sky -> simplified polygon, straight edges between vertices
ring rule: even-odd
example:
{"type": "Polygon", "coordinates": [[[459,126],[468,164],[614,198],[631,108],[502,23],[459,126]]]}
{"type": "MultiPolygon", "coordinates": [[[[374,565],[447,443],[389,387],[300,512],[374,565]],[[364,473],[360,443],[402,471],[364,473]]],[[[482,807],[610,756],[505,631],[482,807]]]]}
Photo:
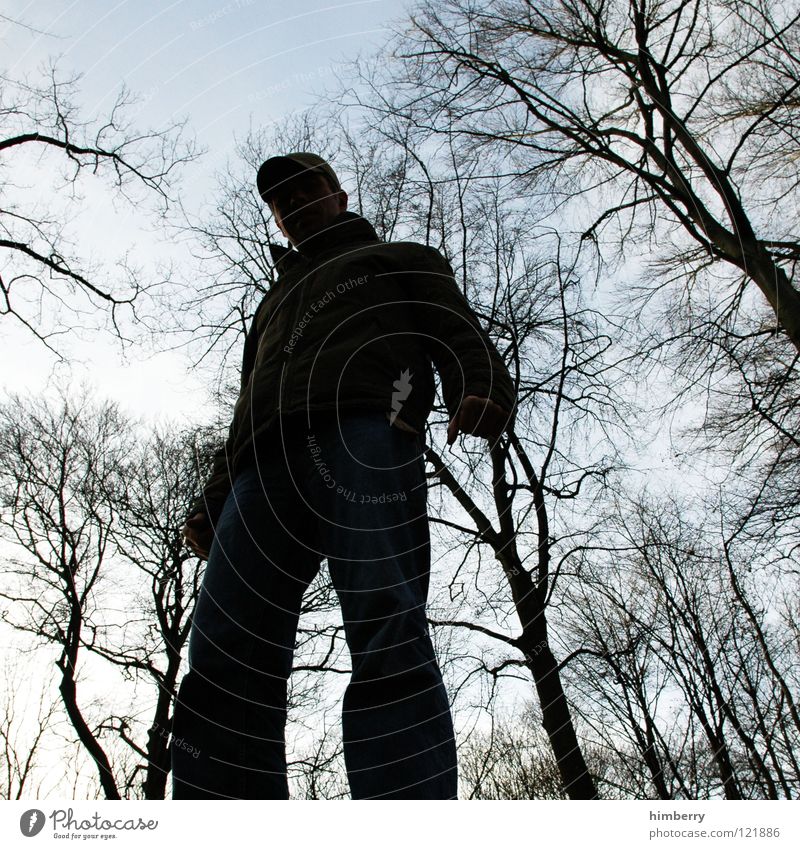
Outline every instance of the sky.
{"type": "MultiPolygon", "coordinates": [[[[189,210],[198,210],[214,187],[213,173],[234,156],[234,142],[252,128],[269,125],[306,106],[335,81],[334,73],[346,62],[376,49],[388,36],[388,23],[403,16],[408,4],[395,0],[357,0],[350,2],[299,0],[289,5],[245,0],[196,0],[119,2],[39,0],[26,3],[0,2],[0,72],[18,80],[55,60],[62,75],[80,74],[81,105],[88,116],[109,110],[122,84],[141,97],[129,113],[139,127],[161,127],[175,118],[185,118],[198,144],[205,151],[201,159],[186,169],[182,195],[189,210]]],[[[186,351],[151,353],[146,345],[133,344],[124,351],[112,338],[94,334],[64,344],[69,362],[59,361],[26,333],[6,322],[0,325],[0,351],[9,367],[0,375],[0,390],[37,393],[51,391],[58,383],[86,384],[100,396],[118,400],[128,412],[145,418],[199,420],[209,397],[208,373],[193,371],[186,351]]],[[[145,262],[165,249],[157,234],[145,232],[123,211],[110,209],[106,190],[90,187],[78,220],[71,222],[76,239],[91,257],[111,248],[120,253],[133,248],[145,262]]]]}

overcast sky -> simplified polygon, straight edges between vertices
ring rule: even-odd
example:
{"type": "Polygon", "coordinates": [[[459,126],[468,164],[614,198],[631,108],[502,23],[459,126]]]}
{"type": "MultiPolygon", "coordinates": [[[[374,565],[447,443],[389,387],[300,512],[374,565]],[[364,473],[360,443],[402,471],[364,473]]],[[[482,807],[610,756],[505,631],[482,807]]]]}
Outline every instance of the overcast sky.
{"type": "MultiPolygon", "coordinates": [[[[334,82],[332,74],[337,65],[376,48],[388,36],[387,23],[403,16],[408,4],[398,0],[357,0],[353,2],[296,1],[287,5],[250,0],[181,0],[177,2],[92,0],[39,0],[25,4],[0,2],[0,49],[4,74],[16,78],[33,73],[56,57],[62,75],[81,74],[80,93],[87,114],[101,113],[111,107],[122,83],[143,98],[135,111],[136,126],[157,128],[177,117],[187,117],[190,129],[206,152],[201,161],[190,168],[184,195],[189,208],[198,207],[213,186],[213,173],[232,154],[236,135],[243,136],[249,127],[270,124],[313,101],[314,97],[334,82]]],[[[208,390],[200,376],[187,373],[188,362],[183,354],[165,353],[146,359],[142,350],[132,349],[124,362],[117,345],[100,337],[69,347],[71,364],[58,363],[37,343],[5,321],[2,331],[3,360],[14,364],[0,379],[2,389],[42,392],[57,379],[87,382],[101,395],[119,399],[130,411],[147,415],[197,417],[198,400],[208,390]]],[[[131,241],[141,249],[141,236],[134,236],[121,215],[114,233],[99,235],[105,213],[100,198],[86,203],[80,241],[90,255],[110,243],[123,251],[131,241]]]]}

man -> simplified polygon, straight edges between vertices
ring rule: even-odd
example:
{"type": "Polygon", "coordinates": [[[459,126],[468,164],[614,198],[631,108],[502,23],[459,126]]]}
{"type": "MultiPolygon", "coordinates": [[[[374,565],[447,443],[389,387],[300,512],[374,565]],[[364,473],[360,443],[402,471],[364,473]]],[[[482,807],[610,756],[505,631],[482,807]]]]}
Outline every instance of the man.
{"type": "Polygon", "coordinates": [[[291,246],[270,245],[278,277],[257,309],[245,342],[240,393],[225,447],[217,456],[212,474],[184,529],[187,544],[208,562],[194,615],[189,648],[189,671],[181,684],[174,715],[172,750],[174,798],[288,798],[284,737],[287,691],[302,595],[325,557],[341,607],[353,672],[343,700],[343,751],[353,798],[456,798],[456,761],[452,717],[425,619],[430,563],[424,464],[424,427],[436,394],[431,362],[437,366],[449,415],[448,443],[461,432],[496,440],[508,425],[515,405],[514,387],[505,365],[456,285],[451,267],[435,249],[416,243],[382,243],[367,220],[347,210],[347,196],[330,164],[314,154],[302,152],[269,158],[258,171],[257,187],[291,246]]]}

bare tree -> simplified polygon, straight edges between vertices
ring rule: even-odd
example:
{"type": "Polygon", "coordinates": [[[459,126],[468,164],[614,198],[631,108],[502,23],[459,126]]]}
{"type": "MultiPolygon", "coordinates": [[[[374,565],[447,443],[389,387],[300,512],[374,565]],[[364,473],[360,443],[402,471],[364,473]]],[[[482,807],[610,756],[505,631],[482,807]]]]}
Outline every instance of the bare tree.
{"type": "Polygon", "coordinates": [[[256,191],[255,176],[260,164],[277,150],[313,148],[331,154],[320,140],[321,126],[308,112],[290,117],[278,127],[251,132],[236,144],[236,158],[217,174],[213,206],[198,213],[186,214],[178,232],[189,241],[195,262],[185,288],[187,294],[180,310],[169,309],[169,322],[176,320],[181,330],[189,334],[188,347],[197,366],[209,359],[219,366],[217,376],[219,384],[235,386],[226,399],[232,405],[238,395],[238,376],[231,376],[239,365],[237,345],[241,344],[256,308],[275,278],[274,261],[269,248],[269,241],[280,242],[283,238],[272,221],[268,208],[256,191]]]}
{"type": "Polygon", "coordinates": [[[51,348],[57,337],[100,313],[108,318],[117,335],[121,308],[135,316],[135,303],[149,284],[144,273],[122,258],[113,274],[101,270],[89,257],[89,245],[72,243],[68,224],[80,208],[80,191],[89,174],[104,178],[112,195],[128,201],[133,209],[164,214],[172,201],[180,167],[197,156],[193,144],[186,139],[185,122],[175,121],[162,128],[147,131],[134,127],[132,117],[135,97],[123,88],[107,113],[95,116],[83,115],[78,105],[79,77],[63,78],[52,66],[40,78],[33,81],[2,76],[2,97],[0,101],[0,169],[5,172],[0,230],[0,315],[14,319],[51,348]],[[30,183],[39,185],[39,198],[30,183]]]}
{"type": "Polygon", "coordinates": [[[797,181],[796,162],[790,154],[797,132],[799,18],[797,4],[704,0],[629,0],[531,3],[526,0],[498,0],[477,6],[454,0],[421,6],[393,46],[394,63],[377,79],[384,85],[377,109],[411,119],[429,133],[458,134],[483,153],[486,168],[499,168],[538,192],[543,204],[557,205],[563,195],[586,197],[589,209],[599,211],[583,232],[584,239],[599,240],[602,228],[616,221],[621,237],[652,234],[663,239],[663,231],[652,229],[656,218],[671,220],[695,245],[680,248],[684,264],[695,271],[723,263],[741,283],[751,282],[761,290],[785,335],[800,350],[800,294],[791,280],[800,250],[792,225],[792,194],[797,181]]]}
{"type": "Polygon", "coordinates": [[[40,689],[35,708],[35,719],[30,700],[31,681],[28,672],[23,673],[18,661],[4,663],[3,669],[4,677],[3,695],[0,704],[0,798],[11,799],[33,798],[38,795],[37,788],[33,786],[33,778],[43,746],[43,739],[54,717],[57,703],[48,696],[48,681],[38,683],[40,689]]]}
{"type": "Polygon", "coordinates": [[[490,728],[472,733],[460,749],[461,797],[471,799],[566,799],[560,774],[547,739],[541,728],[541,719],[531,704],[519,715],[502,716],[498,714],[490,717],[490,728]]]}
{"type": "Polygon", "coordinates": [[[119,484],[119,472],[128,450],[124,437],[122,420],[115,406],[107,405],[87,416],[86,398],[70,403],[65,397],[57,409],[42,402],[13,397],[0,407],[0,486],[4,536],[17,550],[9,559],[8,575],[15,584],[3,587],[0,596],[14,604],[5,617],[12,626],[58,648],[59,691],[66,712],[81,743],[93,759],[106,798],[121,798],[107,753],[79,702],[77,687],[81,652],[86,634],[103,615],[98,599],[103,590],[104,569],[111,552],[111,527],[115,518],[105,496],[119,484]]]}
{"type": "Polygon", "coordinates": [[[616,756],[618,773],[637,795],[677,798],[712,797],[721,793],[727,798],[794,798],[800,790],[797,756],[800,730],[797,712],[797,645],[769,622],[769,609],[778,607],[775,591],[786,584],[784,575],[774,569],[775,552],[736,547],[700,515],[697,504],[644,498],[623,503],[606,522],[613,532],[599,535],[594,548],[575,553],[579,565],[568,595],[573,623],[584,644],[564,660],[567,678],[583,691],[581,714],[616,756]],[[637,761],[625,762],[629,751],[638,753],[637,761]]]}
{"type": "Polygon", "coordinates": [[[85,646],[119,668],[128,677],[152,686],[155,702],[144,709],[139,698],[133,711],[113,715],[103,722],[101,730],[114,730],[131,751],[130,769],[124,771],[127,795],[140,793],[145,798],[164,798],[170,765],[169,741],[177,682],[191,625],[191,616],[199,589],[202,572],[199,562],[185,547],[181,530],[192,502],[209,471],[212,454],[210,435],[203,429],[166,426],[139,441],[122,466],[120,488],[108,494],[117,516],[111,531],[116,560],[124,571],[135,575],[124,627],[93,627],[85,646]],[[142,714],[146,715],[143,744],[140,733],[142,714]]]}
{"type": "Polygon", "coordinates": [[[15,548],[2,597],[11,602],[3,616],[12,626],[58,648],[61,698],[76,735],[95,763],[105,797],[164,798],[170,765],[168,748],[176,686],[201,576],[200,564],[184,547],[181,528],[210,463],[209,439],[202,429],[167,429],[147,435],[121,416],[114,404],[97,404],[85,396],[70,400],[64,395],[59,405],[14,397],[0,407],[0,437],[3,538],[15,548]],[[154,695],[138,695],[133,706],[124,686],[96,705],[78,695],[113,673],[135,686],[143,682],[154,695]]]}
{"type": "MultiPolygon", "coordinates": [[[[583,0],[579,2],[500,0],[478,5],[453,0],[421,4],[376,61],[362,63],[339,102],[364,110],[364,122],[413,152],[436,150],[439,162],[471,163],[471,181],[495,175],[530,213],[531,223],[548,222],[573,247],[578,242],[594,247],[606,296],[604,309],[620,309],[631,318],[614,339],[642,361],[641,383],[660,373],[665,396],[659,415],[684,410],[692,403],[708,407],[699,435],[731,469],[733,486],[747,482],[759,496],[760,510],[749,515],[759,534],[771,523],[793,521],[797,515],[800,455],[797,376],[800,341],[800,298],[795,277],[800,250],[796,235],[797,139],[800,21],[799,4],[716,0],[583,0]]],[[[463,168],[439,174],[464,189],[463,168]]]]}
{"type": "MultiPolygon", "coordinates": [[[[541,712],[533,702],[525,700],[520,707],[496,707],[485,714],[484,721],[468,732],[459,748],[460,780],[460,797],[464,799],[567,799],[560,771],[541,721],[541,712]]],[[[631,798],[630,785],[621,786],[617,781],[615,758],[610,756],[607,749],[599,739],[591,737],[591,729],[579,724],[581,741],[592,773],[604,798],[631,798]]]]}
{"type": "Polygon", "coordinates": [[[331,721],[326,711],[316,723],[318,730],[314,740],[287,761],[290,779],[296,790],[295,797],[307,799],[342,799],[350,797],[338,717],[331,721]]]}

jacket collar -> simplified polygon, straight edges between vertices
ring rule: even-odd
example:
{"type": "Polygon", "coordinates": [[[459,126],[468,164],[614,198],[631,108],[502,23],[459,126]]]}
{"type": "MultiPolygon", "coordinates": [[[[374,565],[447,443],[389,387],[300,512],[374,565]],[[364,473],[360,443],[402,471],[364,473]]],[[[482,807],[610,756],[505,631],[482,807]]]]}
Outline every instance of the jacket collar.
{"type": "Polygon", "coordinates": [[[353,212],[345,210],[325,229],[303,241],[295,250],[289,244],[285,245],[269,243],[269,250],[279,277],[297,265],[301,258],[312,259],[330,248],[342,246],[350,243],[364,241],[380,241],[372,225],[361,216],[353,212]]]}

